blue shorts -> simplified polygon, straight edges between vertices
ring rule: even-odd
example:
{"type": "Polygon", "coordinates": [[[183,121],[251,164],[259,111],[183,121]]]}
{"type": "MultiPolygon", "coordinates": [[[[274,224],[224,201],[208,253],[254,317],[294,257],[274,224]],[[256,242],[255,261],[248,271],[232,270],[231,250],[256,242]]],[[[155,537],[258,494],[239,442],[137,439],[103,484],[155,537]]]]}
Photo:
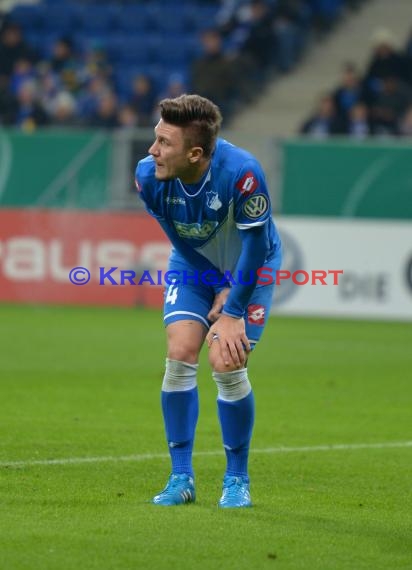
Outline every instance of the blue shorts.
{"type": "MultiPolygon", "coordinates": [[[[208,329],[212,324],[207,318],[215,297],[215,291],[213,287],[205,283],[200,279],[190,278],[189,275],[198,276],[199,272],[181,257],[174,252],[173,257],[169,262],[168,271],[175,271],[175,274],[171,274],[170,279],[174,277],[180,282],[166,287],[164,298],[164,319],[165,325],[181,320],[195,320],[200,322],[208,329]]],[[[271,267],[273,278],[273,283],[257,285],[250,299],[245,316],[245,324],[246,334],[252,346],[260,339],[270,313],[274,293],[275,281],[275,271],[280,270],[281,258],[281,251],[270,262],[265,263],[265,267],[271,267]]]]}

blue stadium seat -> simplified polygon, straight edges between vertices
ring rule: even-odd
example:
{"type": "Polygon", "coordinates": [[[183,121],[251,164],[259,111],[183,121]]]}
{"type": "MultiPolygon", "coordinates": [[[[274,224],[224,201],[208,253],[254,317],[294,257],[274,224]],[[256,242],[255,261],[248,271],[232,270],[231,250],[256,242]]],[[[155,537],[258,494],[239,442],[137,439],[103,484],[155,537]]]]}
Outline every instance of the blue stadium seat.
{"type": "Polygon", "coordinates": [[[40,7],[43,13],[43,25],[46,33],[55,33],[61,36],[64,35],[68,36],[76,30],[77,18],[78,11],[73,4],[59,3],[40,7]]]}
{"type": "Polygon", "coordinates": [[[174,35],[158,34],[152,36],[154,56],[156,62],[163,65],[169,66],[186,64],[191,61],[196,54],[193,43],[193,37],[186,34],[180,35],[172,34],[174,35]]]}
{"type": "Polygon", "coordinates": [[[24,36],[25,40],[31,48],[33,48],[39,56],[43,56],[44,42],[44,33],[38,30],[30,30],[26,32],[25,31],[24,36]]]}
{"type": "Polygon", "coordinates": [[[79,9],[77,18],[80,29],[86,33],[100,33],[98,34],[108,33],[115,27],[120,10],[120,6],[109,4],[111,5],[86,5],[79,9]]]}
{"type": "Polygon", "coordinates": [[[43,14],[39,6],[35,5],[18,5],[12,9],[9,15],[9,19],[20,26],[24,32],[32,31],[35,32],[42,28],[43,24],[43,14]]]}
{"type": "Polygon", "coordinates": [[[153,61],[153,40],[151,36],[147,34],[116,34],[116,35],[108,39],[108,48],[109,56],[113,62],[114,61],[125,64],[135,65],[148,64],[153,61]]]}
{"type": "Polygon", "coordinates": [[[186,5],[184,9],[185,17],[186,20],[189,24],[189,26],[192,31],[201,31],[207,29],[216,28],[216,17],[218,10],[217,5],[208,5],[202,6],[196,5],[190,4],[192,5],[186,5]]]}
{"type": "Polygon", "coordinates": [[[152,26],[150,11],[147,9],[145,5],[127,5],[122,7],[117,16],[117,26],[119,30],[132,33],[136,33],[142,31],[149,31],[152,26]]]}
{"type": "Polygon", "coordinates": [[[181,34],[190,31],[190,24],[186,16],[186,13],[182,6],[169,6],[161,7],[159,4],[155,3],[148,7],[151,21],[153,28],[159,32],[181,34]]]}
{"type": "Polygon", "coordinates": [[[132,77],[133,75],[143,74],[148,76],[151,80],[155,90],[157,93],[164,94],[171,80],[180,79],[185,85],[190,86],[190,75],[188,67],[184,65],[180,66],[172,66],[172,67],[159,64],[149,64],[151,65],[133,66],[129,67],[132,77]]]}
{"type": "Polygon", "coordinates": [[[76,52],[84,56],[89,52],[96,49],[97,47],[103,49],[106,53],[107,51],[108,38],[107,34],[91,34],[80,31],[80,32],[73,34],[71,37],[76,52]]]}
{"type": "Polygon", "coordinates": [[[152,66],[148,65],[126,65],[125,64],[116,66],[114,73],[114,82],[116,90],[122,100],[126,100],[131,97],[134,78],[140,75],[145,75],[152,79],[152,66]]]}
{"type": "MultiPolygon", "coordinates": [[[[53,55],[53,48],[58,39],[62,36],[56,32],[52,33],[45,33],[43,32],[39,41],[37,45],[37,50],[40,56],[46,60],[50,60],[53,55]]],[[[29,37],[33,37],[32,33],[29,37]]]]}

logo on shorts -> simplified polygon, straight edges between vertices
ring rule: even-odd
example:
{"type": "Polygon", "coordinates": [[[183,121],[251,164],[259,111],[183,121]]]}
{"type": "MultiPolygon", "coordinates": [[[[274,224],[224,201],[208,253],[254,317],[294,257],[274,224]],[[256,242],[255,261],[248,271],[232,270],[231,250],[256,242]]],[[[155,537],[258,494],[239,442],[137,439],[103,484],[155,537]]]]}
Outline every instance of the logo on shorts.
{"type": "Polygon", "coordinates": [[[236,187],[240,192],[244,196],[249,196],[257,189],[259,184],[253,172],[249,171],[242,178],[236,185],[236,187]]]}
{"type": "Polygon", "coordinates": [[[246,216],[251,219],[256,219],[260,217],[268,211],[269,205],[268,199],[264,194],[259,194],[249,198],[245,203],[243,207],[243,211],[246,216]]]}
{"type": "Polygon", "coordinates": [[[248,312],[247,319],[249,324],[258,325],[264,325],[265,319],[265,306],[256,304],[252,304],[248,306],[248,312]]]}

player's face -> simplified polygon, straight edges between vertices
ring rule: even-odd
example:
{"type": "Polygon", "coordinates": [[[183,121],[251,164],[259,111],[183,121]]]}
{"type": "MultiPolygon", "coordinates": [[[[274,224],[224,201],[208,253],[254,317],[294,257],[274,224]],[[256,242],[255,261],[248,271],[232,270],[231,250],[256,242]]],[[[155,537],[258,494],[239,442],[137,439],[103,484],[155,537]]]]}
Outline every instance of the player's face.
{"type": "Polygon", "coordinates": [[[185,145],[183,130],[179,126],[168,124],[161,119],[155,128],[155,140],[148,152],[153,156],[156,165],[155,174],[156,178],[160,180],[165,180],[175,178],[180,178],[184,179],[191,166],[190,159],[190,150],[185,145]]]}

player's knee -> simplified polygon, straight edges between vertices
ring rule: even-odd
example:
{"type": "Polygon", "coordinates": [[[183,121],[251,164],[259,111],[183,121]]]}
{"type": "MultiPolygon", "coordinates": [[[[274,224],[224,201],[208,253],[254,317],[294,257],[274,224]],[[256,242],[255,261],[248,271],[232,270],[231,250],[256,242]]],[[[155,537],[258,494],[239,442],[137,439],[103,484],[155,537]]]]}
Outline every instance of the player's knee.
{"type": "Polygon", "coordinates": [[[209,350],[208,356],[210,365],[213,371],[220,373],[229,372],[241,369],[246,366],[246,361],[242,363],[236,367],[233,363],[226,365],[222,357],[218,343],[213,343],[209,350]]]}
{"type": "Polygon", "coordinates": [[[192,364],[196,364],[198,360],[198,350],[192,346],[183,344],[176,344],[172,343],[168,348],[167,357],[171,360],[186,362],[192,364]]]}
{"type": "Polygon", "coordinates": [[[223,400],[230,401],[236,401],[244,398],[251,392],[252,388],[248,378],[247,368],[241,368],[243,369],[221,372],[214,372],[213,377],[216,383],[218,390],[218,397],[223,400]]]}
{"type": "Polygon", "coordinates": [[[213,372],[221,373],[234,371],[240,368],[243,368],[244,365],[242,364],[237,368],[232,362],[230,365],[226,365],[221,355],[219,354],[213,354],[209,351],[209,362],[213,372]]]}

